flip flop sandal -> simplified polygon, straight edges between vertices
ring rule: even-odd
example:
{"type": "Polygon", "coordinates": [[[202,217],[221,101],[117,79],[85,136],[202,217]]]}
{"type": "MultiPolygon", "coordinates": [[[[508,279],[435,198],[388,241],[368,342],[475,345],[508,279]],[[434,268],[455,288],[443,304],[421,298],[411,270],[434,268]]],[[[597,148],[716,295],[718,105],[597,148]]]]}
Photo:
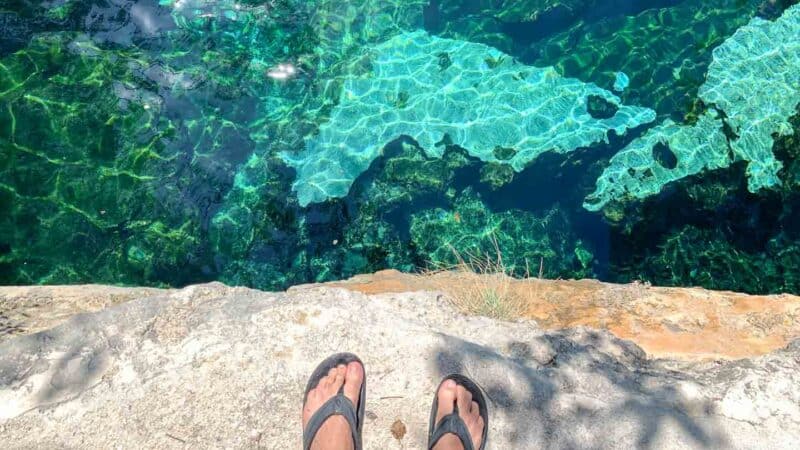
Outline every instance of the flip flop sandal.
{"type": "Polygon", "coordinates": [[[484,422],[484,428],[482,434],[481,444],[479,450],[484,450],[486,446],[488,426],[488,411],[487,404],[481,390],[478,385],[468,378],[459,374],[451,374],[443,379],[436,390],[430,417],[428,439],[428,449],[431,450],[444,435],[450,433],[456,435],[460,440],[465,450],[474,450],[473,441],[468,429],[465,423],[459,415],[458,405],[454,403],[454,411],[444,417],[437,423],[435,423],[438,410],[438,392],[444,382],[448,380],[454,380],[457,384],[462,386],[468,390],[473,396],[473,401],[477,403],[479,407],[479,412],[484,422]]]}
{"type": "MultiPolygon", "coordinates": [[[[304,449],[309,450],[317,433],[325,421],[332,416],[341,414],[346,420],[350,427],[355,450],[362,450],[362,430],[365,412],[365,397],[366,375],[361,385],[358,405],[354,405],[344,394],[344,384],[337,394],[324,403],[312,416],[303,432],[304,449]]],[[[321,379],[326,376],[331,369],[341,365],[345,365],[355,361],[364,366],[360,359],[355,355],[350,353],[340,353],[331,356],[320,363],[310,377],[304,394],[304,406],[309,392],[316,387],[321,379]]]]}

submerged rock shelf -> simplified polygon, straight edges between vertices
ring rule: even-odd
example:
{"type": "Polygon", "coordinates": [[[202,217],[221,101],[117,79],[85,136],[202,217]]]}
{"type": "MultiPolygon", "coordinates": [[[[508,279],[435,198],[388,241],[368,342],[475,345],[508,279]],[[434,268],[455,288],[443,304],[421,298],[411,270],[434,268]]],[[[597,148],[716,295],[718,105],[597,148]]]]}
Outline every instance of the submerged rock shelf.
{"type": "Polygon", "coordinates": [[[583,205],[594,212],[611,201],[632,198],[641,199],[658,193],[670,182],[705,171],[725,168],[738,161],[747,161],[748,189],[753,192],[781,185],[778,173],[783,167],[772,152],[776,136],[793,135],[793,129],[788,120],[800,104],[800,4],[790,8],[774,22],[756,18],[714,50],[706,81],[699,89],[699,98],[710,108],[692,125],[677,126],[670,120],[650,130],[640,139],[633,142],[613,157],[598,181],[596,190],[583,205]],[[654,149],[658,145],[667,146],[677,161],[670,168],[656,160],[654,149]]]}
{"type": "Polygon", "coordinates": [[[347,195],[353,181],[361,174],[389,143],[402,137],[409,137],[429,155],[440,157],[446,145],[457,145],[483,161],[507,163],[519,172],[543,152],[565,153],[608,140],[611,131],[623,136],[626,131],[655,120],[655,112],[647,108],[624,106],[615,95],[592,84],[562,77],[551,67],[541,68],[522,65],[500,51],[484,45],[434,37],[423,31],[399,34],[384,43],[363,49],[366,73],[355,73],[346,78],[338,104],[331,113],[331,118],[320,126],[319,133],[307,140],[305,151],[296,156],[284,155],[289,165],[297,169],[297,178],[293,186],[301,206],[347,195]],[[596,115],[590,108],[593,97],[607,106],[609,115],[596,115]],[[495,154],[502,148],[513,149],[513,155],[501,161],[495,154]]]}

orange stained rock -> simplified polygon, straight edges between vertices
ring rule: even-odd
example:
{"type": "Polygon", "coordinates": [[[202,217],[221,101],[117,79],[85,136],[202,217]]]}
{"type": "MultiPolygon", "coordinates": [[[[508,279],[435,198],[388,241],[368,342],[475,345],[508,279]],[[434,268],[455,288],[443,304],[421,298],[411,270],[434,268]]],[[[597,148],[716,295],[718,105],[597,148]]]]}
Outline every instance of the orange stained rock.
{"type": "MultiPolygon", "coordinates": [[[[800,297],[791,295],[758,296],[722,291],[712,291],[700,288],[661,288],[637,283],[620,285],[588,280],[531,280],[511,280],[512,290],[525,299],[523,317],[534,319],[545,329],[555,329],[584,326],[608,330],[619,337],[633,341],[653,357],[670,357],[686,359],[724,358],[733,359],[764,354],[783,347],[792,339],[800,337],[800,297]]],[[[356,277],[333,285],[368,294],[425,290],[447,290],[448,283],[459,283],[459,275],[447,272],[424,276],[405,274],[390,270],[356,277]]]]}

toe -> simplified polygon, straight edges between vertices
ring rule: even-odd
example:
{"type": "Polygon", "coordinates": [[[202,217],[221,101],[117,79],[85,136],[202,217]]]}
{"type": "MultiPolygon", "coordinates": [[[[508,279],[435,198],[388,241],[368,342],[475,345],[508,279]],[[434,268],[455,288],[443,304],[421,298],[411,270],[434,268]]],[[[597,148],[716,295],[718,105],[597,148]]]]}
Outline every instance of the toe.
{"type": "Polygon", "coordinates": [[[480,414],[480,410],[479,405],[477,402],[473,401],[471,404],[470,413],[472,415],[479,416],[480,414]]]}
{"type": "Polygon", "coordinates": [[[343,385],[345,380],[344,371],[344,367],[343,364],[340,368],[336,368],[334,371],[333,379],[330,386],[330,392],[338,392],[343,385]]]}
{"type": "Polygon", "coordinates": [[[307,403],[311,398],[315,398],[325,394],[326,390],[330,383],[331,378],[327,375],[320,378],[315,386],[312,387],[308,392],[306,397],[307,403]]]}
{"type": "Polygon", "coordinates": [[[364,372],[363,367],[360,363],[353,361],[346,366],[344,378],[344,393],[346,397],[352,401],[354,405],[358,406],[359,397],[364,377],[364,372]]]}
{"type": "Polygon", "coordinates": [[[347,367],[345,364],[341,364],[336,367],[336,372],[337,376],[341,376],[343,380],[345,379],[346,371],[347,371],[347,367]]]}
{"type": "Polygon", "coordinates": [[[457,385],[454,380],[449,379],[444,382],[439,389],[437,396],[438,403],[437,408],[437,423],[443,417],[453,412],[456,399],[456,393],[457,385]]]}
{"type": "Polygon", "coordinates": [[[329,391],[330,387],[333,382],[335,378],[336,373],[336,369],[332,367],[325,376],[321,378],[317,386],[317,389],[325,392],[329,391]]]}
{"type": "MultiPolygon", "coordinates": [[[[305,433],[309,422],[315,413],[327,402],[336,395],[339,390],[344,386],[348,368],[342,364],[331,369],[319,381],[316,387],[309,392],[303,410],[303,428],[305,433]]],[[[325,419],[317,431],[311,446],[312,449],[350,449],[354,448],[350,427],[346,420],[341,416],[334,415],[325,419]]]]}
{"type": "Polygon", "coordinates": [[[458,385],[456,389],[456,402],[460,412],[464,412],[461,414],[467,414],[471,409],[472,399],[472,395],[464,386],[458,385]]]}
{"type": "Polygon", "coordinates": [[[482,442],[483,436],[483,432],[485,425],[483,419],[479,417],[474,427],[471,427],[470,434],[472,435],[474,448],[480,448],[482,442]]]}

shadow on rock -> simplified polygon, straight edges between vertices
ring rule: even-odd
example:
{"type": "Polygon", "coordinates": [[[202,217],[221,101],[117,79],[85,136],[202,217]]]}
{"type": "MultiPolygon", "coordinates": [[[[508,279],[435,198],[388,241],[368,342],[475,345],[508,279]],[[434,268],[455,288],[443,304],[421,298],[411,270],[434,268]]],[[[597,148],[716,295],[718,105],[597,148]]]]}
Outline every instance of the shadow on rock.
{"type": "Polygon", "coordinates": [[[647,360],[644,352],[632,343],[614,338],[608,334],[580,328],[541,335],[530,342],[511,342],[501,352],[443,334],[443,344],[435,353],[435,370],[442,376],[455,372],[462,373],[474,379],[484,390],[488,397],[491,410],[492,433],[503,434],[503,440],[518,446],[527,446],[534,442],[541,448],[619,448],[624,441],[639,448],[658,448],[667,443],[677,446],[712,448],[726,447],[727,439],[716,431],[716,420],[711,414],[713,407],[710,400],[686,395],[680,390],[683,383],[694,383],[690,376],[660,368],[647,360]]]}
{"type": "Polygon", "coordinates": [[[110,366],[114,344],[92,329],[88,321],[89,315],[77,315],[72,320],[73,327],[61,327],[4,343],[6,352],[0,360],[0,387],[11,387],[14,397],[6,401],[2,416],[11,417],[36,408],[49,407],[76,398],[100,382],[104,374],[110,366]],[[58,343],[54,348],[53,341],[58,343]]]}

